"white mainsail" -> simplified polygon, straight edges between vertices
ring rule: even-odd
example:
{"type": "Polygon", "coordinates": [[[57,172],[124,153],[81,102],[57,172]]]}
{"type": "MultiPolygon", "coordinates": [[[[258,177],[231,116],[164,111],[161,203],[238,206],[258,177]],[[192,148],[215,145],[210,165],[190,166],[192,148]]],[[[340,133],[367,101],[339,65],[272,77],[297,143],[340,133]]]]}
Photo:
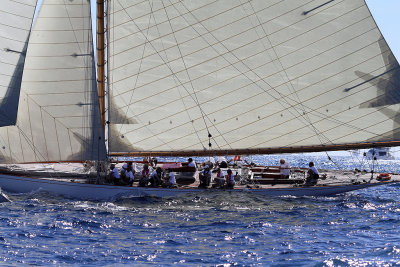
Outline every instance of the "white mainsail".
{"type": "Polygon", "coordinates": [[[10,0],[2,0],[0,7],[0,126],[14,125],[16,121],[20,89],[27,45],[37,0],[14,1],[10,0]]]}
{"type": "Polygon", "coordinates": [[[76,161],[101,159],[105,158],[105,148],[99,111],[96,85],[90,11],[90,3],[86,0],[44,0],[30,36],[24,71],[22,81],[17,124],[13,126],[0,128],[0,149],[4,162],[19,162],[76,161]]]}
{"type": "Polygon", "coordinates": [[[332,147],[336,145],[396,141],[400,140],[398,114],[400,99],[400,74],[399,65],[377,27],[364,0],[339,1],[315,0],[304,1],[292,0],[214,0],[196,1],[190,0],[142,1],[108,0],[108,64],[110,96],[110,152],[133,151],[159,153],[201,152],[207,150],[213,153],[249,149],[254,152],[272,148],[291,148],[297,152],[306,146],[312,152],[314,147],[332,147]]]}

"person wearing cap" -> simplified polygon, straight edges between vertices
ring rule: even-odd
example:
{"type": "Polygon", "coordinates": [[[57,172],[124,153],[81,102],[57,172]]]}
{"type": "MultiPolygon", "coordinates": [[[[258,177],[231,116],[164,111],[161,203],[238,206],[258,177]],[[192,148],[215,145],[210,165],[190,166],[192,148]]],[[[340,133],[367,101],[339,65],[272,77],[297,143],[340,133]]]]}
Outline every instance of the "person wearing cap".
{"type": "Polygon", "coordinates": [[[128,168],[128,164],[125,162],[124,162],[120,171],[120,181],[121,183],[125,183],[127,181],[126,172],[128,168]]]}
{"type": "Polygon", "coordinates": [[[211,178],[211,173],[210,169],[208,165],[205,165],[203,171],[199,173],[199,177],[200,183],[199,187],[203,188],[207,188],[210,184],[211,178]]]}

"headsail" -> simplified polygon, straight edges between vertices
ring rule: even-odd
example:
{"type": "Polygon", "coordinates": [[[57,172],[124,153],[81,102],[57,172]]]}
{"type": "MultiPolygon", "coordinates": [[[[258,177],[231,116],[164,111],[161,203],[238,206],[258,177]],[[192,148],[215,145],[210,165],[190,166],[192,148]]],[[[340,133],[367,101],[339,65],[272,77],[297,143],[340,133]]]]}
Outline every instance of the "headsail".
{"type": "Polygon", "coordinates": [[[80,160],[101,159],[105,157],[105,148],[101,125],[95,77],[94,59],[91,24],[90,3],[86,0],[44,0],[31,34],[23,77],[17,124],[16,126],[0,128],[1,151],[6,162],[19,162],[70,161],[80,160]]]}
{"type": "MultiPolygon", "coordinates": [[[[268,153],[268,149],[277,152],[302,151],[304,146],[310,151],[345,147],[351,144],[382,142],[400,141],[398,117],[400,93],[399,66],[376,25],[364,0],[336,1],[259,0],[255,1],[234,0],[180,1],[116,1],[109,1],[109,76],[112,110],[116,109],[125,116],[125,123],[109,121],[118,132],[109,138],[128,141],[136,151],[153,153],[164,152],[177,155],[189,153],[228,153],[235,151],[268,153]]],[[[111,144],[110,151],[118,152],[111,144]]]]}
{"type": "Polygon", "coordinates": [[[0,126],[14,125],[16,121],[20,89],[25,58],[29,34],[31,27],[37,0],[15,1],[7,0],[3,0],[0,6],[0,93],[0,126]]]}

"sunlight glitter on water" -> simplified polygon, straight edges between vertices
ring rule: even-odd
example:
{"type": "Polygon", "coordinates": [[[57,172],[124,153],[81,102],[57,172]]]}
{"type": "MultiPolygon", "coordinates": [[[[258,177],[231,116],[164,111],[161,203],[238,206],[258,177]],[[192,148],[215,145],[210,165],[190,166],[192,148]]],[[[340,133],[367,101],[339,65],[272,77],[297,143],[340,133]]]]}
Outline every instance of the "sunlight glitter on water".
{"type": "Polygon", "coordinates": [[[363,266],[394,265],[400,263],[400,251],[398,244],[400,233],[400,197],[398,185],[390,185],[332,197],[310,198],[283,197],[279,198],[266,198],[249,194],[233,195],[219,192],[198,197],[190,196],[165,199],[123,199],[112,202],[92,202],[68,200],[42,193],[9,195],[13,202],[0,204],[0,261],[6,265],[88,265],[92,266],[115,265],[189,265],[196,266],[213,265],[267,266],[271,265],[290,266],[363,266]]]}

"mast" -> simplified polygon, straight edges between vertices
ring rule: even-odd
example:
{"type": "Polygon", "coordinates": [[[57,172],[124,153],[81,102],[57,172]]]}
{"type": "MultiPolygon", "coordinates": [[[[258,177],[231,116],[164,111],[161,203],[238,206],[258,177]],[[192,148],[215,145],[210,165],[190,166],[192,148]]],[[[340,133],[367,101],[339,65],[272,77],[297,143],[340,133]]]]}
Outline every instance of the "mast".
{"type": "Polygon", "coordinates": [[[105,46],[104,37],[105,33],[104,26],[104,0],[97,0],[97,45],[97,79],[98,91],[100,110],[102,124],[104,130],[105,124],[105,67],[105,46]]]}

